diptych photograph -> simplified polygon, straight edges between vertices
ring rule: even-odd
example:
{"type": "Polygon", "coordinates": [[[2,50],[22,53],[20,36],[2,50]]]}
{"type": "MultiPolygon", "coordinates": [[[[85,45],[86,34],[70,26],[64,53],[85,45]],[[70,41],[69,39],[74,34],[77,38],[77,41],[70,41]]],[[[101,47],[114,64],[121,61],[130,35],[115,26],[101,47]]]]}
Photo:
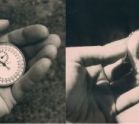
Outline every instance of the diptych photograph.
{"type": "Polygon", "coordinates": [[[0,123],[54,123],[58,124],[95,123],[110,123],[127,124],[139,123],[139,39],[139,0],[67,0],[0,0],[0,123]]]}
{"type": "Polygon", "coordinates": [[[78,123],[139,123],[139,97],[138,99],[139,89],[138,85],[139,83],[139,51],[139,13],[138,0],[130,1],[132,0],[67,0],[66,9],[66,74],[66,118],[67,122],[78,123]]]}

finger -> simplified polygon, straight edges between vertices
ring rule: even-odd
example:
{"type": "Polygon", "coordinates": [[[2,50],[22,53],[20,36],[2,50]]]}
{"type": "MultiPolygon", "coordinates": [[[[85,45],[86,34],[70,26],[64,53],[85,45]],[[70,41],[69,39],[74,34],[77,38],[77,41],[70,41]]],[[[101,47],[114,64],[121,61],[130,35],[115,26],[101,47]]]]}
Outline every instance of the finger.
{"type": "Polygon", "coordinates": [[[117,115],[116,118],[117,123],[138,123],[139,121],[139,115],[138,117],[139,109],[139,103],[130,108],[117,115]]]}
{"type": "MultiPolygon", "coordinates": [[[[113,73],[114,69],[115,69],[120,65],[122,64],[122,60],[118,60],[118,61],[114,63],[104,67],[103,68],[101,64],[99,65],[91,66],[87,67],[88,72],[90,77],[91,77],[92,80],[97,79],[97,84],[101,84],[103,82],[108,82],[106,83],[110,82],[109,83],[113,80],[113,73]]],[[[122,76],[121,74],[120,76],[122,76]]]]}
{"type": "Polygon", "coordinates": [[[106,75],[105,76],[104,71],[102,65],[97,65],[93,66],[90,66],[86,68],[90,78],[90,83],[91,81],[92,85],[99,85],[103,82],[107,82],[108,84],[108,81],[106,75]]]}
{"type": "Polygon", "coordinates": [[[47,38],[47,37],[49,33],[48,34],[48,30],[45,26],[41,25],[32,25],[24,28],[18,29],[7,34],[0,38],[0,42],[9,42],[14,44],[18,46],[24,46],[34,44],[39,42],[47,38]]]}
{"type": "MultiPolygon", "coordinates": [[[[6,112],[10,112],[6,114],[8,114],[9,114],[14,106],[15,106],[16,102],[13,96],[12,95],[10,86],[9,88],[5,87],[7,88],[1,88],[0,91],[0,117],[2,117],[1,114],[2,114],[2,110],[9,110],[6,112]]],[[[6,115],[5,111],[3,114],[5,113],[6,115]]]]}
{"type": "Polygon", "coordinates": [[[42,58],[47,58],[52,59],[52,60],[56,58],[57,52],[57,48],[53,45],[47,45],[36,55],[37,56],[33,58],[29,63],[29,65],[32,65],[37,61],[42,58]]]}
{"type": "Polygon", "coordinates": [[[41,43],[29,46],[23,48],[24,53],[29,57],[27,58],[31,58],[35,56],[36,54],[37,53],[43,48],[48,45],[53,45],[57,48],[59,48],[61,43],[60,37],[58,35],[54,34],[50,34],[47,39],[46,39],[42,42],[41,43]]]}
{"type": "Polygon", "coordinates": [[[103,49],[102,48],[101,46],[91,46],[87,47],[72,47],[66,48],[66,61],[73,61],[78,63],[79,64],[86,66],[96,65],[101,64],[103,56],[101,52],[99,52],[103,49]]]}
{"type": "Polygon", "coordinates": [[[114,62],[121,58],[126,54],[127,50],[126,41],[127,43],[127,38],[117,41],[114,42],[104,46],[96,46],[82,47],[78,47],[68,48],[67,51],[69,55],[67,56],[70,56],[69,60],[74,60],[74,61],[79,63],[85,66],[87,66],[99,64],[103,64],[103,66],[114,62]]]}
{"type": "Polygon", "coordinates": [[[126,75],[127,75],[128,72],[129,74],[129,69],[130,69],[128,64],[124,64],[122,60],[122,59],[119,60],[114,63],[104,67],[103,69],[102,65],[95,65],[87,67],[87,70],[90,77],[93,83],[94,78],[96,81],[97,79],[97,84],[98,84],[105,81],[106,82],[116,83],[114,81],[116,80],[117,83],[117,79],[118,81],[126,75]]]}
{"type": "Polygon", "coordinates": [[[9,25],[9,21],[7,20],[2,20],[1,18],[0,23],[0,32],[1,32],[7,29],[9,25]]]}
{"type": "Polygon", "coordinates": [[[139,87],[137,87],[135,88],[130,90],[117,97],[116,104],[116,108],[118,113],[126,109],[127,109],[132,106],[139,102],[139,87]]]}
{"type": "Polygon", "coordinates": [[[59,48],[61,44],[61,40],[59,36],[56,34],[50,34],[47,40],[46,45],[53,45],[57,48],[59,48]]]}
{"type": "Polygon", "coordinates": [[[51,65],[51,60],[46,58],[42,58],[42,59],[35,63],[29,71],[25,74],[23,78],[21,78],[18,82],[14,84],[12,90],[14,98],[18,101],[19,100],[20,100],[27,91],[32,88],[33,85],[37,85],[37,82],[41,81],[42,79],[46,77],[46,73],[47,73],[49,68],[51,65]]]}

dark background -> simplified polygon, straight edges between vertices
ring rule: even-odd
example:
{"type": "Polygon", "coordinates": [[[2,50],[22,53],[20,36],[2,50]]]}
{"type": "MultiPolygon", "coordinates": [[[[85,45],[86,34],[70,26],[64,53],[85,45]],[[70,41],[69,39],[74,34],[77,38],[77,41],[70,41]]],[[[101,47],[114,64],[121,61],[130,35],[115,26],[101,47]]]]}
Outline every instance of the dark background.
{"type": "Polygon", "coordinates": [[[49,29],[51,33],[55,33],[59,34],[62,40],[62,45],[60,49],[59,48],[59,53],[57,58],[50,70],[50,73],[46,76],[46,80],[38,83],[36,87],[32,87],[32,91],[30,91],[30,92],[23,101],[17,104],[10,114],[0,119],[0,122],[14,122],[12,123],[19,122],[21,123],[26,122],[58,122],[56,123],[65,122],[65,87],[64,83],[65,79],[64,74],[65,76],[64,69],[64,59],[64,48],[65,26],[64,28],[65,22],[65,5],[64,0],[0,0],[0,17],[1,19],[5,18],[10,20],[11,25],[9,31],[32,24],[36,24],[37,23],[46,25],[49,29]]]}
{"type": "Polygon", "coordinates": [[[76,46],[95,45],[103,45],[114,40],[117,40],[125,37],[129,35],[130,32],[135,30],[139,28],[139,0],[67,0],[67,14],[66,19],[67,19],[66,23],[67,31],[67,35],[66,46],[76,46]]]}

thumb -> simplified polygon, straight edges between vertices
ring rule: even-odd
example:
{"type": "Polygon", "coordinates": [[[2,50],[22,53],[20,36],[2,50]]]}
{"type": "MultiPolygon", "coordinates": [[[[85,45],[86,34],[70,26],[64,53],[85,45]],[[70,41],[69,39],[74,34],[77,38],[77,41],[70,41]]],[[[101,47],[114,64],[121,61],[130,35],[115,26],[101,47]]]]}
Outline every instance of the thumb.
{"type": "Polygon", "coordinates": [[[7,29],[9,25],[9,21],[4,19],[0,19],[0,32],[1,32],[7,29]]]}

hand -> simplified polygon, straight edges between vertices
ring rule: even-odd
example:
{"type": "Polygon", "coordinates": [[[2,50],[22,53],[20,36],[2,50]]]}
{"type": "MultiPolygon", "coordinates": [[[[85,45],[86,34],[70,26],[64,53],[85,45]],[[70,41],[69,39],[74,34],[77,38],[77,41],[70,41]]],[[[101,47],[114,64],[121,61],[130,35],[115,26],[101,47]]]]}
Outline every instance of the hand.
{"type": "Polygon", "coordinates": [[[135,53],[132,51],[137,50],[137,43],[135,44],[128,38],[124,39],[120,40],[104,46],[82,47],[72,47],[66,49],[66,89],[67,111],[67,120],[71,122],[95,122],[93,123],[100,122],[130,122],[128,121],[134,122],[135,119],[139,121],[137,115],[133,117],[133,112],[138,112],[139,110],[138,105],[139,99],[138,95],[139,91],[139,87],[136,87],[137,83],[137,75],[134,70],[138,70],[135,67],[136,60],[135,62],[135,53]],[[123,61],[127,53],[129,54],[128,57],[129,61],[127,62],[123,61]],[[134,45],[134,47],[131,47],[131,41],[134,45]],[[132,66],[134,69],[132,71],[132,66]]]}
{"type": "MultiPolygon", "coordinates": [[[[33,85],[37,85],[37,81],[38,82],[45,78],[49,68],[51,65],[53,60],[56,56],[57,54],[57,50],[59,47],[61,42],[59,36],[58,36],[54,34],[49,34],[48,30],[45,26],[41,25],[32,25],[27,27],[16,30],[15,30],[0,37],[0,42],[9,42],[15,45],[21,49],[26,58],[27,62],[28,69],[27,69],[25,74],[12,86],[3,88],[4,87],[0,87],[0,117],[4,116],[4,115],[9,113],[16,103],[22,99],[25,93],[29,90],[30,90],[33,85]]],[[[0,30],[1,32],[8,28],[9,24],[10,23],[6,20],[0,20],[0,30]]]]}

